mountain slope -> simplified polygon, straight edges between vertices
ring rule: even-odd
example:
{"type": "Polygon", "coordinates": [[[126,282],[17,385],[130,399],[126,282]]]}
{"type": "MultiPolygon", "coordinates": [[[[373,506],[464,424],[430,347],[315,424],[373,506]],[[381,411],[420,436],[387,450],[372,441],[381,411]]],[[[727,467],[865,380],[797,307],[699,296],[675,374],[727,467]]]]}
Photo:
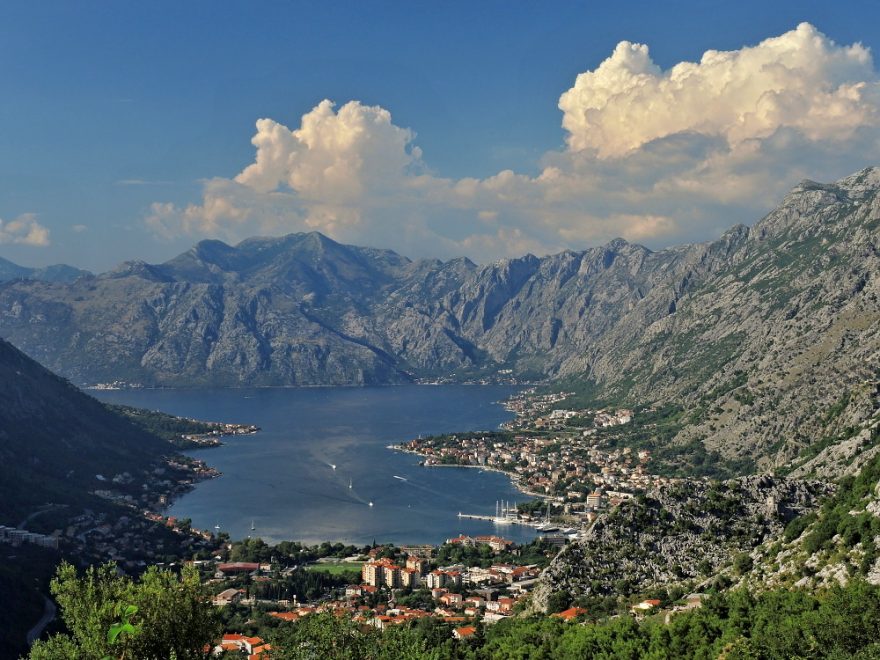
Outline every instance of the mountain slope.
{"type": "Polygon", "coordinates": [[[566,546],[543,573],[533,595],[533,606],[546,612],[551,595],[562,592],[571,601],[578,598],[643,593],[660,587],[692,580],[704,581],[727,565],[736,553],[751,551],[765,541],[779,539],[787,523],[816,506],[817,500],[832,491],[826,484],[762,476],[751,476],[723,482],[684,481],[658,489],[602,514],[583,538],[566,546]]]}
{"type": "Polygon", "coordinates": [[[0,524],[15,526],[36,507],[49,503],[74,504],[88,499],[88,492],[102,487],[98,474],[108,480],[117,474],[128,472],[133,475],[150,469],[170,447],[156,437],[141,430],[103,405],[45,369],[6,342],[0,339],[0,460],[7,468],[0,472],[0,524]]]}
{"type": "Polygon", "coordinates": [[[869,421],[877,409],[877,359],[880,354],[880,260],[878,254],[880,219],[880,169],[872,168],[830,186],[804,182],[789,194],[781,206],[752,228],[729,236],[728,245],[713,243],[678,289],[657,287],[635,311],[620,322],[595,345],[596,357],[586,362],[575,358],[562,368],[574,374],[587,367],[606,395],[615,393],[631,400],[679,400],[693,409],[695,422],[676,439],[683,444],[697,439],[728,457],[764,456],[758,467],[781,466],[830,437],[850,434],[869,421]],[[646,308],[662,308],[669,301],[669,314],[645,316],[646,308]]]}

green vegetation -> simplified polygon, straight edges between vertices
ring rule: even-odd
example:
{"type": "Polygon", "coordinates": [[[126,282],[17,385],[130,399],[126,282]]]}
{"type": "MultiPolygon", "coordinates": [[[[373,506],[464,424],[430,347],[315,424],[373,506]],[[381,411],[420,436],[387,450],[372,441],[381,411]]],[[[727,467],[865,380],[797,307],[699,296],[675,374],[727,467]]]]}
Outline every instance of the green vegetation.
{"type": "Polygon", "coordinates": [[[478,630],[472,638],[459,641],[451,638],[451,626],[430,619],[380,632],[329,614],[312,616],[293,624],[280,624],[270,636],[278,658],[318,658],[354,660],[404,658],[411,660],[470,660],[619,658],[646,659],[685,658],[705,659],[788,658],[877,658],[880,651],[880,588],[857,580],[845,587],[836,587],[814,594],[801,590],[774,590],[755,596],[741,589],[708,598],[701,608],[675,614],[667,626],[661,617],[652,617],[640,622],[626,615],[578,626],[553,617],[512,618],[478,630]]]}
{"type": "Polygon", "coordinates": [[[369,552],[370,547],[347,545],[342,543],[324,542],[318,545],[312,546],[305,545],[299,542],[283,541],[273,546],[268,544],[258,537],[241,540],[233,543],[230,554],[230,561],[261,562],[268,562],[274,558],[284,564],[297,565],[309,564],[321,558],[332,557],[340,559],[369,552]]]}
{"type": "MultiPolygon", "coordinates": [[[[817,591],[778,589],[754,595],[741,588],[707,597],[700,608],[677,612],[667,624],[663,615],[639,620],[626,615],[598,619],[599,612],[589,611],[586,626],[546,616],[514,617],[486,627],[478,623],[475,635],[459,641],[452,636],[453,625],[434,619],[423,619],[382,631],[330,613],[311,615],[291,624],[271,620],[262,612],[228,610],[242,617],[240,629],[265,622],[263,632],[274,646],[273,657],[281,659],[378,660],[405,658],[409,660],[469,660],[619,658],[645,659],[686,658],[705,659],[880,658],[880,587],[856,579],[847,585],[817,591]]],[[[90,569],[80,577],[72,566],[63,563],[51,585],[69,633],[38,642],[31,650],[30,660],[75,660],[97,658],[181,659],[204,657],[204,646],[215,642],[221,633],[216,610],[209,605],[194,570],[186,569],[179,575],[151,567],[138,582],[119,575],[112,564],[90,569]]],[[[566,607],[565,594],[560,594],[554,609],[566,607]]],[[[748,570],[745,559],[737,558],[740,570],[748,570]]],[[[408,597],[418,599],[426,596],[415,592],[408,597]]]]}
{"type": "Polygon", "coordinates": [[[478,544],[471,546],[460,544],[444,544],[440,546],[436,560],[438,564],[444,565],[461,563],[469,567],[479,566],[485,568],[497,563],[510,563],[520,565],[536,565],[541,568],[546,567],[558,550],[541,536],[531,542],[516,549],[515,554],[510,551],[495,553],[488,544],[478,544]]]}
{"type": "Polygon", "coordinates": [[[90,568],[80,577],[73,566],[62,562],[51,584],[51,591],[61,610],[61,616],[70,634],[55,635],[34,645],[29,656],[30,660],[90,660],[94,658],[135,658],[145,660],[204,658],[204,645],[213,643],[221,632],[217,610],[208,601],[194,569],[184,569],[180,575],[153,567],[147,570],[138,581],[118,574],[114,564],[90,568]]]}
{"type": "Polygon", "coordinates": [[[437,660],[460,657],[458,646],[451,637],[451,626],[436,623],[432,618],[420,621],[411,627],[395,626],[383,632],[368,626],[360,626],[348,619],[328,614],[320,614],[307,617],[292,625],[278,627],[271,639],[273,647],[273,657],[283,660],[437,660]]]}
{"type": "Polygon", "coordinates": [[[123,405],[105,404],[108,409],[126,418],[138,427],[167,441],[177,447],[182,448],[198,445],[183,440],[182,435],[192,435],[212,433],[214,426],[208,423],[179,417],[157,411],[152,411],[123,405]]]}
{"type": "Polygon", "coordinates": [[[688,412],[681,405],[668,404],[654,408],[635,411],[632,423],[597,430],[596,439],[610,448],[619,447],[629,447],[636,450],[647,449],[652,453],[647,468],[651,473],[670,477],[705,477],[723,479],[748,473],[755,467],[750,459],[724,460],[718,452],[707,450],[702,440],[697,437],[685,444],[676,444],[672,441],[684,427],[693,422],[694,411],[688,412]]]}
{"type": "Polygon", "coordinates": [[[25,634],[42,616],[44,609],[43,593],[48,593],[50,579],[58,562],[58,552],[34,546],[13,547],[9,545],[0,545],[0,608],[4,625],[0,627],[0,658],[5,650],[15,657],[22,653],[26,653],[25,634]]]}
{"type": "Polygon", "coordinates": [[[320,572],[338,576],[355,576],[353,581],[359,580],[360,572],[364,562],[334,562],[330,563],[324,562],[307,565],[306,570],[314,572],[320,572]]]}
{"type": "MultiPolygon", "coordinates": [[[[792,521],[786,530],[786,537],[793,539],[799,536],[798,529],[807,530],[803,537],[803,548],[811,554],[821,550],[833,550],[835,545],[834,537],[839,535],[839,544],[846,548],[853,548],[859,544],[868,557],[875,558],[877,554],[877,549],[873,539],[880,533],[880,518],[865,509],[866,498],[873,492],[880,478],[880,456],[876,456],[865,465],[857,476],[848,476],[840,481],[837,492],[824,502],[818,514],[809,514],[807,518],[799,522],[792,521]]],[[[862,572],[867,572],[872,562],[862,562],[862,572]]]]}

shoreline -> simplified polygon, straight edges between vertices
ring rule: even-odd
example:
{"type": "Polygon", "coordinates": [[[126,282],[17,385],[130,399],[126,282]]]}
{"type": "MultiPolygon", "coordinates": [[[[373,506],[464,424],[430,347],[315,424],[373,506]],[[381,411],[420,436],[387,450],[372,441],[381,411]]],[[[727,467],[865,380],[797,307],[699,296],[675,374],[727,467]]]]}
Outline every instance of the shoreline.
{"type": "Polygon", "coordinates": [[[280,389],[299,390],[389,388],[419,386],[431,387],[444,386],[469,386],[525,388],[537,386],[533,382],[521,383],[499,382],[459,381],[442,382],[437,381],[414,381],[410,382],[388,383],[346,384],[281,385],[247,385],[243,386],[233,385],[226,386],[222,385],[154,386],[102,387],[98,384],[87,385],[83,383],[75,386],[86,392],[118,392],[141,391],[170,391],[217,390],[269,390],[280,389]]]}
{"type": "MultiPolygon", "coordinates": [[[[437,467],[470,468],[488,472],[492,472],[504,475],[508,478],[513,486],[518,490],[525,495],[539,499],[545,502],[556,502],[555,498],[526,489],[521,482],[518,475],[497,468],[477,465],[450,463],[423,464],[420,467],[432,468],[437,467]]],[[[411,449],[396,445],[387,445],[386,449],[414,455],[425,459],[426,455],[411,449]]]]}

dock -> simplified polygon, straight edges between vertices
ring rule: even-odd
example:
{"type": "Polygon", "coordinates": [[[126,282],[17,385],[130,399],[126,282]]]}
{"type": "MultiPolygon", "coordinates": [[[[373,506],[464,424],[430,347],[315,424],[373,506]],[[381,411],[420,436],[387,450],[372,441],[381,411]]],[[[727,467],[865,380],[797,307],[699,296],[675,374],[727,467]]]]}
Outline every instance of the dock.
{"type": "Polygon", "coordinates": [[[511,517],[498,517],[489,515],[475,514],[471,514],[459,512],[458,517],[462,519],[469,519],[490,521],[498,525],[517,524],[527,526],[535,526],[530,522],[511,517]]]}

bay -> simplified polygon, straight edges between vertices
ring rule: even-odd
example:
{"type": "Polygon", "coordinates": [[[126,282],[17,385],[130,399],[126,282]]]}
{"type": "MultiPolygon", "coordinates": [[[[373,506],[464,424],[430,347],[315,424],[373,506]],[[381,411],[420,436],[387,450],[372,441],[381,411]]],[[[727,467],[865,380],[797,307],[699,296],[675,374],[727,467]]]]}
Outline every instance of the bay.
{"type": "Polygon", "coordinates": [[[534,538],[533,528],[458,518],[458,512],[493,515],[496,501],[528,500],[505,475],[468,468],[418,466],[419,456],[386,449],[388,445],[428,434],[495,429],[511,415],[497,403],[516,391],[512,387],[451,385],[413,386],[297,389],[291,388],[94,391],[97,398],[198,419],[259,425],[262,430],[257,435],[226,437],[222,447],[187,452],[219,470],[222,476],[202,483],[173,503],[165,513],[180,518],[191,518],[195,527],[212,530],[217,525],[237,540],[254,534],[268,541],[293,540],[309,543],[336,541],[357,544],[392,542],[399,544],[436,544],[459,534],[497,534],[521,543],[534,538]]]}

